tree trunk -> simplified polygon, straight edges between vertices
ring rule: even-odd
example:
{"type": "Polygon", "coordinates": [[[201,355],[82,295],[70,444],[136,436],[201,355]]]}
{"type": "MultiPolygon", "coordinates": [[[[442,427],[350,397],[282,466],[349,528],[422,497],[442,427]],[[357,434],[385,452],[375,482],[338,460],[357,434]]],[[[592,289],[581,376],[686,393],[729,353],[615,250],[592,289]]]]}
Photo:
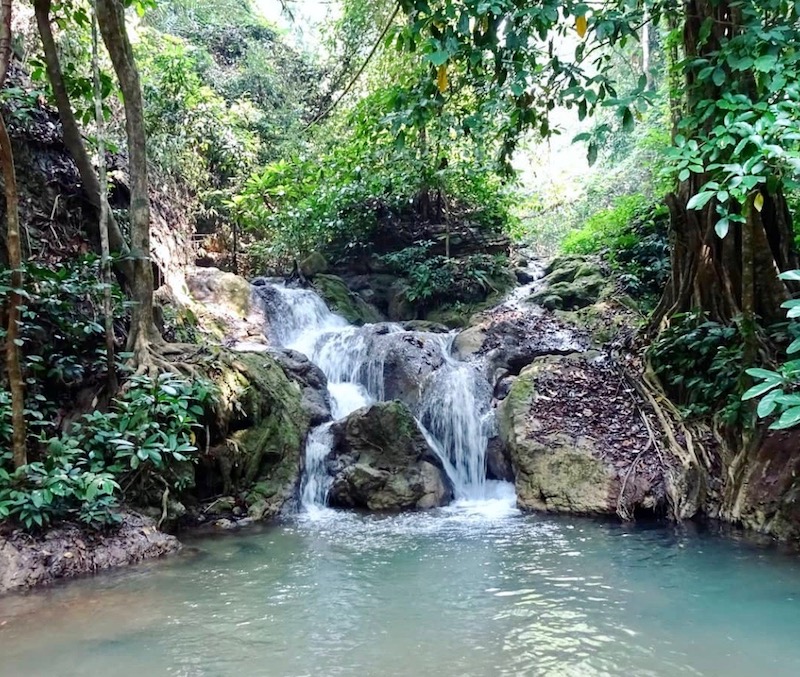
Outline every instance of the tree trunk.
{"type": "Polygon", "coordinates": [[[47,73],[53,92],[63,130],[64,141],[77,166],[84,188],[92,205],[98,214],[105,211],[104,220],[99,222],[98,232],[91,234],[98,243],[101,239],[101,231],[104,227],[108,233],[110,249],[122,257],[116,267],[124,279],[125,284],[132,285],[133,273],[133,265],[129,259],[130,249],[115,218],[108,208],[106,194],[101,188],[101,183],[94,169],[71,105],[64,80],[57,49],[50,22],[51,0],[33,0],[38,29],[41,37],[47,73]]]}
{"type": "Polygon", "coordinates": [[[131,187],[130,221],[131,225],[131,254],[133,258],[133,282],[131,286],[131,294],[134,304],[127,348],[134,354],[134,361],[140,364],[147,361],[147,354],[152,343],[164,342],[155,326],[153,308],[154,277],[150,255],[150,220],[145,131],[142,94],[139,76],[130,42],[126,31],[124,5],[118,0],[97,0],[96,6],[99,28],[119,81],[125,108],[131,187]]]}
{"type": "MultiPolygon", "coordinates": [[[[787,287],[778,277],[779,272],[798,266],[794,252],[791,221],[784,196],[779,191],[776,195],[763,194],[765,204],[760,214],[750,207],[747,224],[732,229],[724,239],[719,238],[713,229],[718,218],[713,200],[701,210],[687,210],[687,203],[706,183],[708,176],[692,174],[675,193],[667,196],[671,217],[671,250],[672,278],[651,321],[651,331],[656,332],[668,324],[674,314],[703,309],[715,321],[728,322],[740,317],[747,323],[758,317],[765,323],[781,321],[786,315],[780,306],[788,297],[787,287]],[[760,272],[754,275],[751,265],[760,272]]],[[[684,56],[689,59],[714,53],[728,32],[736,30],[736,18],[727,1],[689,0],[686,7],[683,38],[684,56]],[[708,20],[711,26],[710,34],[702,46],[699,38],[703,26],[708,20]]],[[[689,99],[683,104],[690,109],[701,100],[719,98],[719,89],[710,78],[704,83],[696,82],[693,71],[687,70],[686,90],[689,99]]]]}
{"type": "Polygon", "coordinates": [[[99,63],[98,34],[95,1],[93,5],[92,28],[92,64],[94,87],[95,114],[97,133],[98,175],[100,187],[100,207],[99,224],[101,248],[101,278],[104,286],[103,301],[104,323],[106,346],[106,358],[107,384],[109,396],[113,396],[117,389],[117,382],[115,366],[115,354],[111,290],[111,276],[109,234],[108,222],[110,211],[107,199],[107,183],[104,135],[105,131],[99,63]]]}
{"type": "MultiPolygon", "coordinates": [[[[19,291],[23,284],[20,230],[18,205],[19,203],[12,147],[4,119],[0,114],[0,163],[2,170],[6,202],[8,260],[11,271],[11,290],[8,296],[8,323],[6,339],[6,364],[12,403],[12,449],[14,465],[17,469],[27,463],[26,438],[26,427],[24,415],[24,382],[22,376],[19,338],[21,297],[19,291]]],[[[0,90],[5,83],[11,56],[11,34],[12,0],[1,0],[0,5],[0,90]]]]}

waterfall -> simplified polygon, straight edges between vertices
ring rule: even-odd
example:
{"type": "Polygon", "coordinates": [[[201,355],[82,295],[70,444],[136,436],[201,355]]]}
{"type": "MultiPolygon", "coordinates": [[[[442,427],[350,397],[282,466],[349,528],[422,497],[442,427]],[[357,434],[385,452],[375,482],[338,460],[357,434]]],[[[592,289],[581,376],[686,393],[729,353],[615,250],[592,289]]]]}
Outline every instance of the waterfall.
{"type": "MultiPolygon", "coordinates": [[[[368,404],[386,399],[386,356],[392,342],[386,340],[387,335],[421,338],[431,334],[404,330],[399,324],[385,323],[357,328],[330,311],[322,299],[312,290],[291,288],[261,280],[254,286],[270,325],[265,329],[274,344],[303,353],[326,374],[331,399],[333,420],[337,420],[368,404]]],[[[439,456],[456,490],[456,498],[464,500],[478,500],[486,497],[486,451],[491,414],[490,407],[491,395],[489,385],[473,365],[456,360],[451,356],[452,334],[440,335],[435,345],[441,354],[441,364],[423,383],[420,401],[414,413],[429,443],[439,456]]],[[[324,504],[330,483],[325,464],[333,443],[329,422],[312,429],[307,441],[305,453],[305,471],[301,489],[301,502],[306,509],[324,504]]]]}
{"type": "Polygon", "coordinates": [[[443,344],[445,364],[433,374],[426,386],[418,415],[420,421],[439,445],[439,452],[447,461],[452,470],[451,478],[453,482],[457,498],[477,500],[484,497],[486,478],[486,449],[488,441],[488,415],[491,395],[487,385],[473,365],[453,359],[450,355],[452,336],[443,344]]]}

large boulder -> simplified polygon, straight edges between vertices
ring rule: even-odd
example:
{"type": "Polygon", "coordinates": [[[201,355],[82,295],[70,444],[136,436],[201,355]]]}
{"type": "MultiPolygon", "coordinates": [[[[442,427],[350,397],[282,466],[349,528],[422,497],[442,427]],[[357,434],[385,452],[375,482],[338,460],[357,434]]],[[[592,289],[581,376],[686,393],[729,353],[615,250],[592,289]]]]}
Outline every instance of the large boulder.
{"type": "Polygon", "coordinates": [[[395,511],[413,509],[429,509],[447,504],[453,498],[453,490],[440,460],[428,444],[410,410],[400,402],[390,401],[377,403],[358,410],[332,426],[333,448],[329,465],[333,478],[329,494],[329,503],[335,507],[362,508],[379,511],[395,511]]]}
{"type": "Polygon", "coordinates": [[[514,308],[500,308],[480,315],[478,323],[465,329],[456,336],[453,343],[454,355],[463,360],[479,360],[483,365],[486,378],[494,385],[509,374],[515,375],[539,356],[566,354],[582,351],[586,344],[585,338],[568,325],[549,314],[539,314],[514,308]]]}
{"type": "Polygon", "coordinates": [[[297,375],[305,366],[289,367],[292,355],[280,358],[268,353],[237,353],[223,352],[217,357],[214,381],[218,389],[218,395],[208,451],[202,454],[196,470],[196,494],[201,498],[223,495],[238,496],[246,507],[251,518],[262,519],[274,516],[292,507],[300,480],[305,442],[312,421],[325,417],[308,403],[308,393],[314,373],[310,366],[304,378],[297,375]]]}
{"type": "Polygon", "coordinates": [[[539,289],[531,295],[530,300],[550,310],[575,310],[589,306],[597,301],[608,281],[601,268],[599,261],[588,257],[561,257],[554,260],[548,267],[539,289]]]}
{"type": "Polygon", "coordinates": [[[315,290],[323,299],[331,310],[345,318],[351,324],[360,325],[379,322],[383,319],[375,307],[366,302],[359,294],[352,292],[342,278],[335,275],[325,274],[316,274],[312,283],[315,290]]]}
{"type": "Polygon", "coordinates": [[[520,508],[525,509],[580,514],[619,514],[625,518],[637,511],[661,512],[666,509],[667,473],[635,401],[620,383],[620,376],[601,353],[576,354],[540,357],[522,371],[499,407],[498,423],[501,438],[509,450],[520,508]]]}
{"type": "Polygon", "coordinates": [[[312,428],[330,419],[331,415],[331,407],[330,396],[327,386],[327,378],[321,369],[300,352],[288,349],[274,349],[269,352],[280,364],[288,378],[292,379],[300,385],[302,393],[301,405],[308,415],[312,428]]]}
{"type": "Polygon", "coordinates": [[[214,340],[237,350],[265,350],[268,343],[264,334],[265,318],[259,304],[253,302],[251,284],[243,277],[214,268],[193,268],[186,272],[185,278],[187,294],[161,288],[157,296],[172,305],[176,313],[194,318],[200,330],[214,340]]]}

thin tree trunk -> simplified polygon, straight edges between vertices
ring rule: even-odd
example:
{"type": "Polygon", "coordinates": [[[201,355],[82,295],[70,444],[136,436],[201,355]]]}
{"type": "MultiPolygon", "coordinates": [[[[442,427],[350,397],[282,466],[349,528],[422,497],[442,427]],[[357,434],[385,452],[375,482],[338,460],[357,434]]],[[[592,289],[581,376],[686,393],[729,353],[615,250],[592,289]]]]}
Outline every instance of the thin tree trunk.
{"type": "MultiPolygon", "coordinates": [[[[2,170],[6,202],[8,260],[11,271],[11,290],[8,297],[8,323],[6,339],[6,364],[12,403],[12,448],[14,465],[17,469],[27,463],[26,438],[26,427],[24,415],[24,382],[22,377],[19,334],[21,297],[19,291],[23,283],[19,214],[18,207],[19,203],[12,147],[4,119],[0,114],[0,163],[2,170]]],[[[12,0],[1,0],[0,5],[0,90],[5,83],[11,56],[11,34],[12,0]]]]}
{"type": "Polygon", "coordinates": [[[92,28],[92,57],[98,162],[98,176],[100,187],[100,207],[99,224],[101,248],[101,276],[104,287],[103,301],[106,354],[107,384],[109,396],[113,396],[118,387],[115,366],[115,355],[111,290],[111,275],[108,218],[110,210],[107,199],[107,183],[104,134],[105,130],[99,63],[98,36],[95,1],[93,5],[92,28]]]}
{"type": "MultiPolygon", "coordinates": [[[[77,166],[85,190],[92,205],[99,215],[103,208],[103,197],[106,193],[101,192],[100,182],[93,166],[79,127],[70,103],[50,22],[51,0],[33,0],[38,29],[41,37],[47,72],[62,125],[64,141],[77,166]]],[[[133,266],[129,259],[130,249],[116,220],[110,210],[106,209],[105,218],[105,227],[108,233],[110,250],[120,254],[120,260],[117,264],[117,268],[128,285],[132,284],[133,266]]],[[[100,240],[103,221],[97,233],[92,233],[96,240],[100,240]]]]}
{"type": "Polygon", "coordinates": [[[150,217],[145,129],[141,85],[132,49],[125,26],[125,8],[119,0],[97,0],[96,6],[99,28],[119,81],[124,102],[131,183],[130,219],[131,223],[131,250],[134,272],[131,293],[134,304],[127,348],[134,354],[134,361],[142,365],[146,360],[151,344],[164,342],[155,326],[153,307],[154,277],[150,255],[150,217]]]}

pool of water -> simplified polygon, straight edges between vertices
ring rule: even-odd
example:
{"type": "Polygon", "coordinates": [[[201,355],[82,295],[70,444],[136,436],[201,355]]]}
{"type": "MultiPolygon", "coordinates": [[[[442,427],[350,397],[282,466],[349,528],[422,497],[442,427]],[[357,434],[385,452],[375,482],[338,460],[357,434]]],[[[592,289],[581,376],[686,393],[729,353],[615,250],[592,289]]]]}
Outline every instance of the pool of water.
{"type": "Polygon", "coordinates": [[[170,559],[70,583],[42,591],[0,599],[0,675],[143,675],[398,676],[476,676],[723,675],[727,677],[800,675],[800,558],[744,542],[664,527],[632,527],[589,520],[519,515],[504,501],[464,504],[432,513],[379,517],[321,511],[277,526],[190,542],[184,553],[170,559]]]}

